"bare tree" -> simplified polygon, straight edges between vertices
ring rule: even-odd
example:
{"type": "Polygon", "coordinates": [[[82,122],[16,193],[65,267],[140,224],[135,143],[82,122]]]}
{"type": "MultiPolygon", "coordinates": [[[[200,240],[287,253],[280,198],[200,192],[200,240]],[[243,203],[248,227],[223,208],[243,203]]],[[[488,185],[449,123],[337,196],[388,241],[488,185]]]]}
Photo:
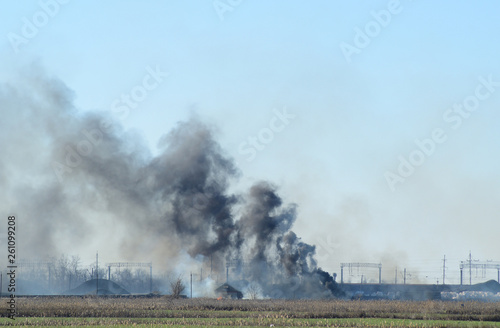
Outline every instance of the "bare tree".
{"type": "Polygon", "coordinates": [[[62,292],[64,290],[68,289],[68,277],[69,267],[70,263],[68,258],[65,254],[61,254],[57,260],[55,264],[55,268],[53,276],[54,276],[53,288],[58,292],[62,292]]]}
{"type": "Polygon", "coordinates": [[[253,282],[251,282],[247,287],[245,291],[246,295],[247,293],[248,298],[254,300],[260,298],[262,294],[262,288],[257,283],[253,282]]]}
{"type": "Polygon", "coordinates": [[[73,287],[73,286],[81,283],[85,280],[84,276],[84,272],[79,268],[80,266],[80,262],[81,262],[80,258],[77,254],[76,256],[71,256],[71,259],[69,263],[68,276],[69,274],[68,289],[74,288],[73,287]]]}
{"type": "Polygon", "coordinates": [[[71,273],[76,276],[78,274],[79,268],[81,261],[80,257],[78,255],[74,256],[74,254],[71,258],[69,265],[71,273]]]}
{"type": "Polygon", "coordinates": [[[172,292],[172,296],[177,297],[179,297],[185,289],[186,287],[182,281],[182,277],[179,275],[177,278],[173,279],[170,281],[170,285],[172,292]]]}
{"type": "Polygon", "coordinates": [[[128,268],[125,268],[114,274],[114,280],[119,284],[128,289],[133,285],[133,275],[132,271],[128,268]]]}

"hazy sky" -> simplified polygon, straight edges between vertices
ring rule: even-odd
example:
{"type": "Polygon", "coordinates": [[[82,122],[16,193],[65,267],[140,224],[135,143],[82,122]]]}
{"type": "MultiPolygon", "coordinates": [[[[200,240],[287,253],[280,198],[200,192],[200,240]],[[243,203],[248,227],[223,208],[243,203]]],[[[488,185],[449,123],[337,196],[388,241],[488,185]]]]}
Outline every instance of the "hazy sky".
{"type": "Polygon", "coordinates": [[[5,1],[0,12],[0,83],[11,82],[37,67],[62,80],[75,94],[75,106],[82,111],[92,110],[107,111],[117,115],[125,126],[141,135],[154,153],[160,136],[194,113],[216,128],[218,140],[239,167],[242,175],[233,188],[238,191],[263,178],[276,184],[285,201],[298,203],[299,216],[294,231],[307,242],[317,245],[319,265],[330,272],[339,272],[340,262],[383,262],[385,280],[392,280],[396,266],[401,270],[406,267],[416,281],[442,281],[442,255],[447,257],[448,282],[458,282],[458,265],[472,251],[474,260],[499,260],[500,164],[498,145],[500,138],[500,80],[499,3],[493,0],[477,2],[415,0],[365,1],[232,0],[100,1],[5,1]]]}

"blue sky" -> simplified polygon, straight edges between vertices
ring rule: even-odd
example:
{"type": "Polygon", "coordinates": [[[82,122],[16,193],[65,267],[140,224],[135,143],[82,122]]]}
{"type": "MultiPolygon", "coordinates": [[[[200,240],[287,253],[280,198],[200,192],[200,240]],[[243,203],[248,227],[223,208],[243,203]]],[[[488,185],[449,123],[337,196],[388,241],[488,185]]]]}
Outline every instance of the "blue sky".
{"type": "Polygon", "coordinates": [[[395,266],[406,267],[423,281],[435,281],[440,275],[441,259],[446,253],[450,282],[458,282],[458,263],[471,252],[479,260],[500,260],[498,252],[500,177],[498,171],[500,88],[494,81],[500,81],[498,3],[494,1],[470,2],[410,0],[392,1],[235,1],[70,1],[58,4],[52,16],[29,37],[23,35],[24,18],[33,23],[34,17],[55,1],[26,1],[4,1],[0,17],[1,83],[10,82],[38,67],[59,78],[75,92],[75,105],[80,110],[112,111],[113,103],[142,83],[149,70],[159,70],[169,74],[141,99],[122,122],[127,128],[137,130],[154,153],[158,139],[178,122],[195,113],[215,127],[220,143],[239,165],[242,175],[233,189],[243,190],[254,181],[267,179],[277,184],[285,200],[300,205],[296,231],[305,241],[318,245],[319,264],[327,270],[338,272],[340,262],[382,262],[387,268],[385,275],[389,280],[395,266]],[[442,131],[442,138],[404,180],[392,185],[387,182],[387,173],[397,174],[402,158],[408,160],[412,152],[420,151],[414,140],[431,139],[435,129],[442,131]],[[456,129],[442,117],[446,112],[467,98],[472,101],[478,86],[490,78],[494,88],[456,129]],[[284,111],[292,117],[251,160],[241,149],[249,149],[248,137],[266,136],[271,120],[284,111]],[[344,55],[341,44],[355,46],[359,29],[370,42],[349,57],[344,55]],[[15,47],[13,34],[27,41],[15,47]],[[384,25],[376,20],[388,12],[384,25]]]}

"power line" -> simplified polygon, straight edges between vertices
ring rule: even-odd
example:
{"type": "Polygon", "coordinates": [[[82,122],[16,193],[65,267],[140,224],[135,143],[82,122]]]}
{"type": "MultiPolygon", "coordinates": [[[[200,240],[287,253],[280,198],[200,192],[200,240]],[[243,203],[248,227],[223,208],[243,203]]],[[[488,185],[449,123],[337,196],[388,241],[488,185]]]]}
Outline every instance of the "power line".
{"type": "Polygon", "coordinates": [[[446,257],[444,254],[443,261],[443,286],[445,283],[445,272],[446,268],[445,270],[446,266],[446,257]]]}

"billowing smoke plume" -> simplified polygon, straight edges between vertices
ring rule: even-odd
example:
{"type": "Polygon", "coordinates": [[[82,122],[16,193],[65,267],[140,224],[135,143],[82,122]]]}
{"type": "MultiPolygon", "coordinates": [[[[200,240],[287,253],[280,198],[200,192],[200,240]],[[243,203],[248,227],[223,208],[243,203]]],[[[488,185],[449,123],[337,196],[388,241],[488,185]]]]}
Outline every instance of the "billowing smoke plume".
{"type": "Polygon", "coordinates": [[[336,287],[331,276],[317,267],[314,257],[315,247],[302,242],[291,229],[296,217],[296,205],[283,205],[274,185],[266,182],[255,183],[245,195],[233,195],[228,192],[229,185],[238,175],[238,170],[216,142],[211,129],[197,118],[180,123],[159,141],[159,155],[153,156],[137,135],[124,130],[111,113],[83,112],[74,110],[72,94],[60,81],[43,77],[24,81],[21,86],[1,85],[2,127],[0,133],[3,154],[0,164],[0,180],[2,184],[3,212],[18,215],[23,236],[20,252],[29,257],[45,257],[76,246],[88,245],[90,249],[106,240],[119,247],[122,257],[131,260],[151,259],[166,266],[180,265],[183,257],[209,260],[214,271],[223,276],[229,263],[232,280],[258,284],[265,295],[275,297],[313,297],[332,296],[336,287]]]}

